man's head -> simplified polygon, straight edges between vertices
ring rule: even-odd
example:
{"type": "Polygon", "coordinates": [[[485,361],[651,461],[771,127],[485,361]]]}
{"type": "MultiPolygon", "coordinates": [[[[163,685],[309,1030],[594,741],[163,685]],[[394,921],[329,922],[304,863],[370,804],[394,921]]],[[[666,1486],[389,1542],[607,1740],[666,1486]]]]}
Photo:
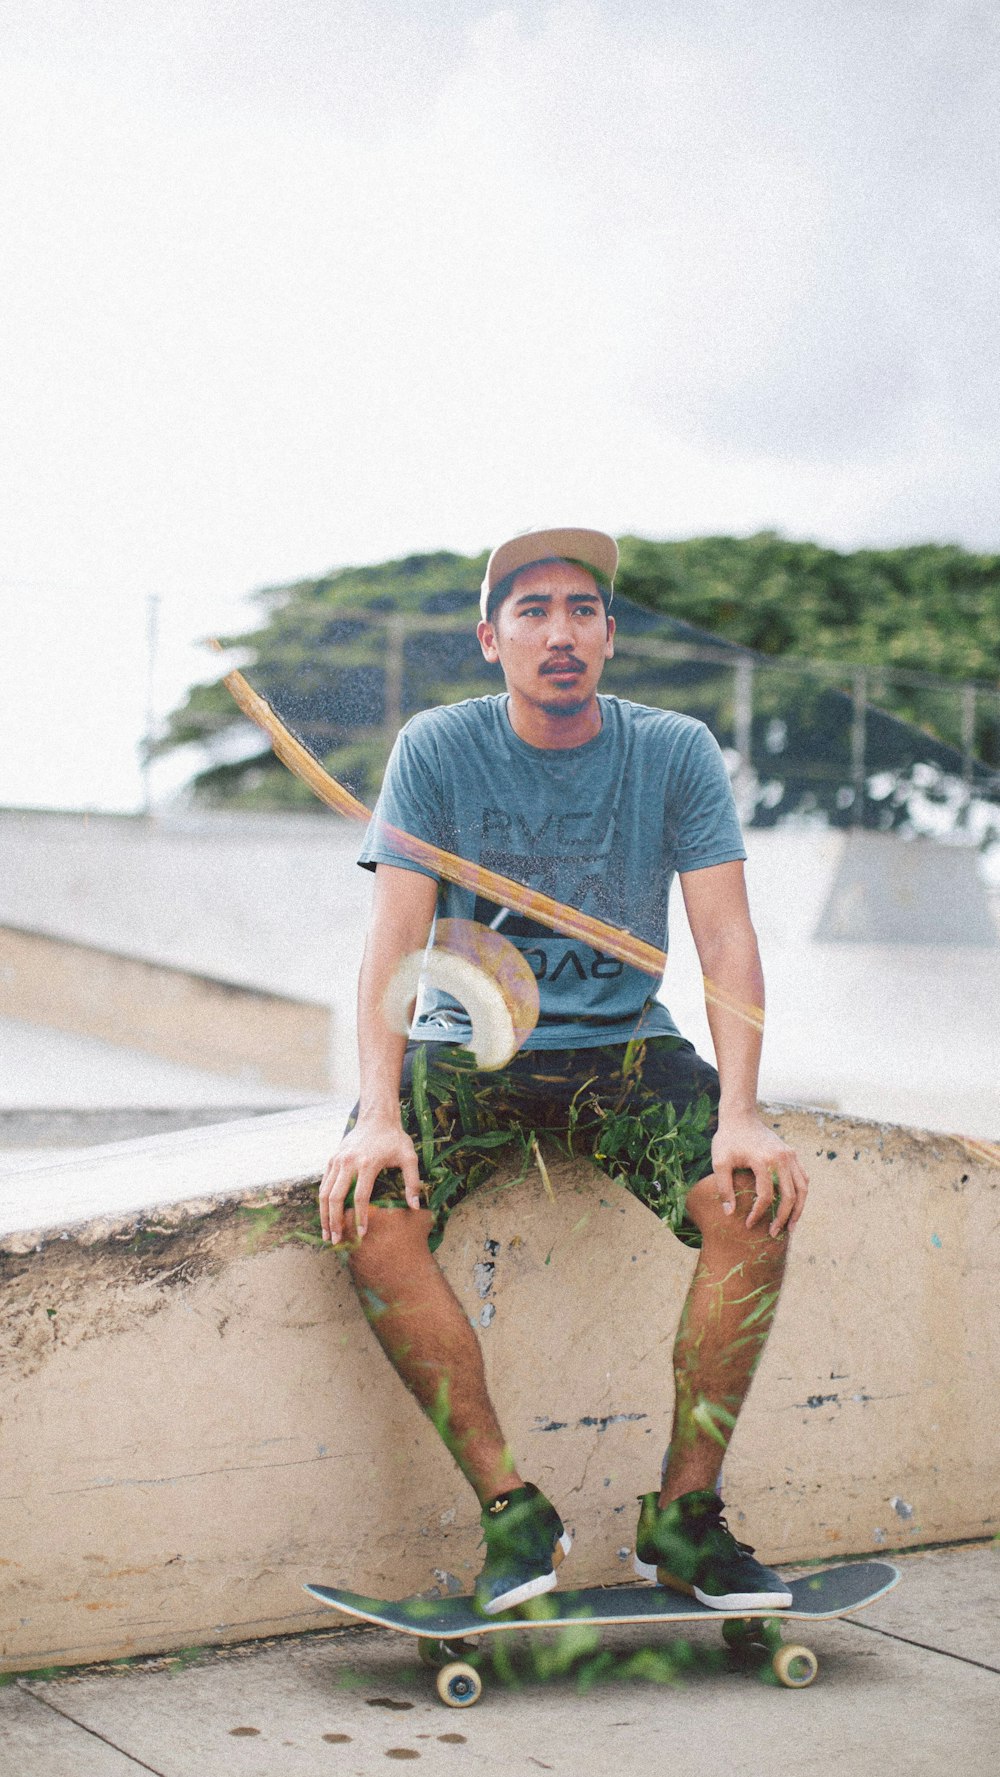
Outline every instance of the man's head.
{"type": "Polygon", "coordinates": [[[491,623],[499,606],[510,594],[521,571],[537,563],[561,560],[580,566],[591,574],[607,611],[613,595],[613,583],[618,564],[618,549],[615,540],[605,533],[579,528],[560,528],[522,533],[497,546],[489,557],[481,588],[481,617],[491,623]]]}
{"type": "Polygon", "coordinates": [[[515,732],[538,745],[576,745],[601,727],[596,691],[606,661],[612,657],[615,622],[607,610],[611,588],[599,586],[599,571],[578,559],[550,555],[513,566],[491,586],[484,585],[483,602],[490,615],[481,619],[477,631],[485,659],[502,667],[510,700],[509,709],[515,732]]]}

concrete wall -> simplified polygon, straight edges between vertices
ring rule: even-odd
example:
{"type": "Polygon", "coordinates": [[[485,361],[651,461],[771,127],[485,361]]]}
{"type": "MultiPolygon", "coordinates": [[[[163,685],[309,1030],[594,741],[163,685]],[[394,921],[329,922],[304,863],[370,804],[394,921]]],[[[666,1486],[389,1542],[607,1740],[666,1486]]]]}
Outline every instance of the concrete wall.
{"type": "Polygon", "coordinates": [[[34,931],[0,926],[0,1015],[99,1038],[194,1067],[277,1086],[321,1092],[330,1086],[332,1009],[34,931]]]}
{"type": "MultiPolygon", "coordinates": [[[[837,1109],[864,1117],[1000,1140],[1000,947],[983,944],[981,887],[971,853],[942,864],[931,841],[913,842],[792,826],[747,833],[749,893],[767,980],[768,1019],[760,1088],[764,1097],[837,1109]],[[890,845],[922,923],[908,924],[897,907],[891,942],[876,940],[856,921],[852,937],[816,938],[836,884],[883,845],[890,845]],[[941,894],[942,873],[965,880],[960,907],[949,889],[948,920],[922,917],[941,894]],[[975,928],[959,911],[974,907],[980,891],[975,928]],[[920,930],[934,942],[914,941],[920,930]]],[[[255,816],[206,812],[160,820],[0,811],[0,922],[118,951],[139,959],[334,1008],[332,1077],[336,1090],[355,1095],[354,1000],[372,877],[355,866],[360,831],[332,814],[255,816]]],[[[662,995],[685,1034],[710,1056],[700,970],[677,890],[671,904],[670,957],[662,995]]],[[[51,1095],[54,1069],[26,1052],[11,1060],[8,1104],[79,1103],[51,1095]]],[[[134,1103],[181,1103],[184,1083],[136,1083],[134,1103]]],[[[879,871],[866,865],[864,880],[868,906],[879,871]]],[[[83,1057],[60,1071],[87,1072],[83,1057]]],[[[122,1051],[121,1076],[126,1086],[132,1074],[122,1051]]]]}
{"type": "MultiPolygon", "coordinates": [[[[6,1306],[0,1340],[0,1398],[4,1451],[0,1498],[0,1664],[11,1670],[327,1625],[299,1589],[308,1578],[393,1594],[470,1581],[478,1565],[477,1504],[374,1343],[336,1256],[315,1242],[314,1179],[335,1137],[333,1107],[131,1144],[33,1171],[3,1184],[0,1249],[6,1306]],[[67,1227],[53,1204],[104,1207],[104,1214],[67,1227]]],[[[735,1529],[779,1562],[989,1534],[1000,1528],[996,1473],[1000,1434],[1000,1211],[996,1154],[946,1138],[804,1111],[772,1111],[767,1116],[799,1150],[814,1182],[770,1343],[728,1458],[725,1488],[735,1529]]],[[[671,1412],[671,1341],[693,1260],[632,1198],[584,1164],[553,1166],[554,1202],[534,1177],[512,1190],[484,1189],[453,1216],[442,1250],[443,1265],[481,1334],[492,1389],[520,1463],[554,1499],[578,1538],[563,1584],[625,1579],[638,1493],[655,1484],[671,1412]],[[488,1246],[496,1267],[485,1297],[480,1270],[488,1246]]]]}
{"type": "MultiPolygon", "coordinates": [[[[361,831],[333,815],[258,815],[200,812],[155,819],[0,810],[0,922],[249,988],[333,1008],[330,1069],[335,1086],[351,1095],[356,1081],[353,1000],[373,877],[355,865],[361,831]]],[[[20,1103],[41,1102],[29,1085],[17,1094],[20,1103]]]]}

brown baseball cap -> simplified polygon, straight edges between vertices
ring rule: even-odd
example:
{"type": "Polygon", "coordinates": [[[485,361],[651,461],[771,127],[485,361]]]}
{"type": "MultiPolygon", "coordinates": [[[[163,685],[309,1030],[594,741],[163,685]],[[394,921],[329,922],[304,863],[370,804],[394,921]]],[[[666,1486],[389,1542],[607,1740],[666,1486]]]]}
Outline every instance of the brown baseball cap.
{"type": "Polygon", "coordinates": [[[489,597],[496,585],[510,574],[539,561],[556,558],[578,561],[592,568],[613,594],[613,580],[618,567],[619,553],[615,539],[606,533],[582,528],[560,528],[522,533],[497,546],[489,556],[481,589],[481,613],[485,620],[489,597]]]}

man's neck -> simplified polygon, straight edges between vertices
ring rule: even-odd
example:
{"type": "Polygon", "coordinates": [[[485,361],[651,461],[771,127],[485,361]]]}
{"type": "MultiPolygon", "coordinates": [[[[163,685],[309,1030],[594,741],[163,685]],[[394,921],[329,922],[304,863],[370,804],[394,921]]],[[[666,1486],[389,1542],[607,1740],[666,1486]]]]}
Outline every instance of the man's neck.
{"type": "Polygon", "coordinates": [[[595,738],[601,731],[603,723],[599,702],[596,695],[579,711],[552,714],[514,693],[508,692],[507,711],[511,727],[519,739],[531,746],[546,750],[566,750],[580,746],[595,738]]]}

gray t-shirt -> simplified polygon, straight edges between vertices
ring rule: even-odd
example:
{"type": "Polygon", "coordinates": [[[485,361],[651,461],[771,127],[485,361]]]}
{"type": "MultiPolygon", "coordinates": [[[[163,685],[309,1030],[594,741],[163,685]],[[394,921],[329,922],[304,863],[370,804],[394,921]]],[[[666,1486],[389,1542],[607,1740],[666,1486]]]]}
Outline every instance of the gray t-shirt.
{"type": "MultiPolygon", "coordinates": [[[[704,723],[684,715],[601,695],[602,731],[582,746],[563,750],[534,748],[513,733],[504,692],[419,713],[397,737],[359,860],[366,869],[381,863],[422,870],[394,848],[383,821],[667,949],[668,900],[674,874],[746,858],[740,828],[720,747],[704,723]]],[[[437,916],[464,918],[495,926],[525,954],[540,987],[540,1018],[524,1048],[576,1048],[628,1041],[632,1036],[678,1032],[666,1006],[652,999],[658,985],[644,972],[460,888],[440,880],[437,916]]],[[[436,990],[423,990],[411,1035],[419,1039],[465,1042],[472,1028],[465,1012],[436,990]]]]}

